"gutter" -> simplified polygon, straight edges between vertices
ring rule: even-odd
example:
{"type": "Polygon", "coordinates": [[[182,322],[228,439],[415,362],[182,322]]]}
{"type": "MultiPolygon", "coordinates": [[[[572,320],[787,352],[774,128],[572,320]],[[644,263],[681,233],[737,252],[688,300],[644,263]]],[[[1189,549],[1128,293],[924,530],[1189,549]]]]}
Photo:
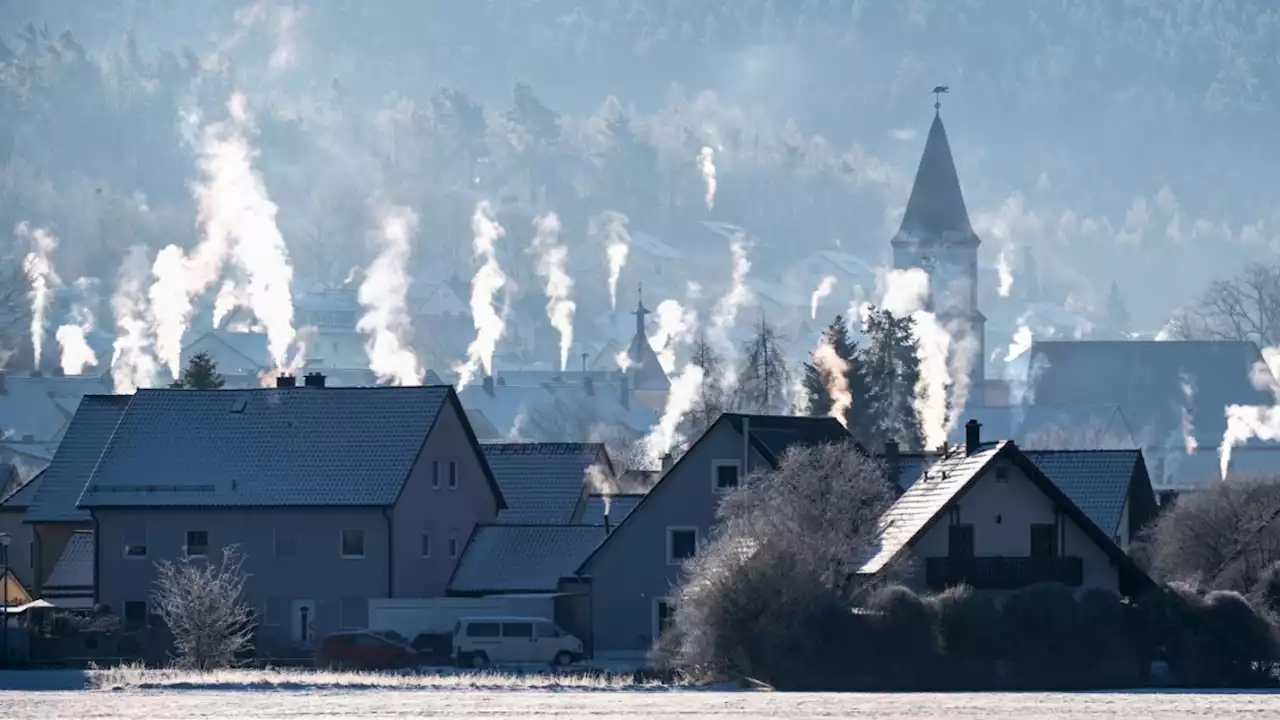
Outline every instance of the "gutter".
{"type": "Polygon", "coordinates": [[[387,527],[387,592],[385,597],[390,598],[394,597],[394,534],[393,530],[394,526],[392,508],[387,506],[383,506],[382,511],[387,527]]]}
{"type": "MultiPolygon", "coordinates": [[[[91,509],[90,513],[94,536],[93,571],[93,597],[95,607],[101,603],[100,592],[101,579],[100,568],[100,557],[102,545],[98,519],[95,512],[91,509]]],[[[39,558],[43,560],[43,550],[39,547],[39,558]]],[[[39,572],[43,573],[43,563],[39,562],[40,568],[39,572]]],[[[43,580],[39,585],[43,591],[43,580]]],[[[118,611],[123,613],[123,607],[118,611]]]]}

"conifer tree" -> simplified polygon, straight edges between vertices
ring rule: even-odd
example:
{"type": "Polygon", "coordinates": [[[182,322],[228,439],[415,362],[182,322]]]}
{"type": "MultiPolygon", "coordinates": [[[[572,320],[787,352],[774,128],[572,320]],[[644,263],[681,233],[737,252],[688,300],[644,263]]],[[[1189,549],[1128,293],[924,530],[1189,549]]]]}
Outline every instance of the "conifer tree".
{"type": "MultiPolygon", "coordinates": [[[[851,336],[843,315],[837,315],[832,322],[823,332],[823,337],[831,344],[837,355],[850,366],[845,376],[854,402],[845,413],[846,426],[856,439],[865,445],[870,439],[873,426],[868,411],[867,387],[862,370],[863,359],[858,344],[851,336]]],[[[808,414],[812,416],[826,416],[831,412],[832,401],[829,390],[827,373],[812,363],[804,363],[803,385],[808,402],[808,414]]]]}
{"type": "Polygon", "coordinates": [[[707,341],[705,337],[698,338],[689,361],[703,369],[703,380],[689,414],[690,437],[696,439],[726,411],[727,400],[723,382],[724,362],[707,341]]]}
{"type": "Polygon", "coordinates": [[[899,318],[882,309],[874,308],[867,316],[864,327],[868,342],[861,352],[871,436],[870,441],[878,445],[887,440],[894,440],[909,448],[920,448],[923,442],[920,420],[914,404],[916,385],[919,379],[918,350],[913,321],[909,316],[899,318]]]}
{"type": "Polygon", "coordinates": [[[217,370],[216,364],[208,353],[202,352],[191,357],[183,371],[178,384],[186,389],[211,390],[221,389],[225,384],[225,379],[217,370]]]}
{"type": "Polygon", "coordinates": [[[739,373],[737,389],[735,395],[735,406],[740,412],[760,414],[784,414],[789,410],[790,400],[788,393],[791,382],[791,374],[784,355],[781,342],[775,330],[770,326],[762,315],[754,335],[744,346],[744,363],[739,373]]]}

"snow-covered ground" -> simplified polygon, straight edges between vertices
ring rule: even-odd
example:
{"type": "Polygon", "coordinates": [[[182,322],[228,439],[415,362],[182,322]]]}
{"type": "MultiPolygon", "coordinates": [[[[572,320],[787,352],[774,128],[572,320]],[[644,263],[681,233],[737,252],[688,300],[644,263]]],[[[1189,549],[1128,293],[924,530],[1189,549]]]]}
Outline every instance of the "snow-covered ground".
{"type": "Polygon", "coordinates": [[[670,692],[581,692],[445,690],[249,691],[167,690],[85,691],[0,691],[0,716],[10,720],[62,718],[149,718],[153,720],[172,718],[287,718],[297,720],[376,717],[380,720],[483,717],[487,720],[536,717],[577,718],[643,718],[693,720],[727,717],[752,719],[853,718],[884,720],[1039,718],[1054,720],[1098,720],[1102,718],[1149,718],[1153,720],[1213,720],[1242,717],[1267,718],[1280,716],[1280,695],[1165,693],[1008,694],[896,694],[798,695],[774,693],[670,692]]]}

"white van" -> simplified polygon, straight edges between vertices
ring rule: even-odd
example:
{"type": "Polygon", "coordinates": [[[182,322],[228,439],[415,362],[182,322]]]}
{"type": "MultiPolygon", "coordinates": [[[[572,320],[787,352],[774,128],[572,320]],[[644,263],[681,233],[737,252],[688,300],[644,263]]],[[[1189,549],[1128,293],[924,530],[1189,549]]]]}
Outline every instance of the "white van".
{"type": "Polygon", "coordinates": [[[548,663],[554,666],[561,666],[583,659],[583,642],[566,633],[553,622],[544,618],[488,616],[484,617],[467,617],[459,620],[454,631],[454,659],[460,667],[483,668],[501,664],[548,663]]]}

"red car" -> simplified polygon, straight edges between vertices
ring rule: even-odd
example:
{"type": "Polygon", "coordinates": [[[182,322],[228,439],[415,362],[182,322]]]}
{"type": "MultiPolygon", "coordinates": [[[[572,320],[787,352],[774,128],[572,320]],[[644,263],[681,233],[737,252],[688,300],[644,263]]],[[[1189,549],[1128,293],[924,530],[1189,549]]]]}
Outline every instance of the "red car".
{"type": "Polygon", "coordinates": [[[419,663],[418,653],[411,646],[368,631],[352,631],[331,634],[324,639],[316,651],[315,660],[316,667],[325,667],[359,669],[398,669],[416,667],[419,663]]]}

